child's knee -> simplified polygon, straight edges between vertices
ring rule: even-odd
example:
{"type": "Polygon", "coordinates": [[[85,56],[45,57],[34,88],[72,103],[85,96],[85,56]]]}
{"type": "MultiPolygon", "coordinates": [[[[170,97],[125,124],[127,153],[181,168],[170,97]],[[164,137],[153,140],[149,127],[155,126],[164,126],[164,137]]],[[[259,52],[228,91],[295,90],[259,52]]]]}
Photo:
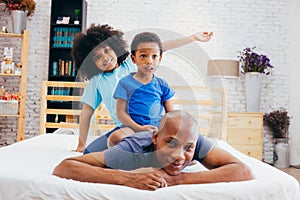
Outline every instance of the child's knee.
{"type": "Polygon", "coordinates": [[[126,127],[115,131],[108,137],[107,142],[107,146],[110,147],[111,147],[117,144],[125,137],[134,133],[130,128],[126,127]]]}
{"type": "Polygon", "coordinates": [[[122,132],[119,130],[118,130],[114,132],[108,137],[107,144],[108,147],[111,147],[115,145],[121,141],[121,139],[125,136],[122,136],[122,132]]]}

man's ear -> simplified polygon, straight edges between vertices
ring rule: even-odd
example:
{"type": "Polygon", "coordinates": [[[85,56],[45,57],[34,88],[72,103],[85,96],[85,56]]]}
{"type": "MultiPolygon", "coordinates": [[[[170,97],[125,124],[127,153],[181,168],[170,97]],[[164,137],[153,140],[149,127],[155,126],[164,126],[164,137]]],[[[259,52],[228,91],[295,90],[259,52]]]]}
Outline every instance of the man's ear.
{"type": "Polygon", "coordinates": [[[131,54],[131,59],[134,64],[136,64],[135,55],[131,54]]]}
{"type": "Polygon", "coordinates": [[[155,131],[153,132],[152,141],[155,146],[157,143],[158,131],[155,131]]]}

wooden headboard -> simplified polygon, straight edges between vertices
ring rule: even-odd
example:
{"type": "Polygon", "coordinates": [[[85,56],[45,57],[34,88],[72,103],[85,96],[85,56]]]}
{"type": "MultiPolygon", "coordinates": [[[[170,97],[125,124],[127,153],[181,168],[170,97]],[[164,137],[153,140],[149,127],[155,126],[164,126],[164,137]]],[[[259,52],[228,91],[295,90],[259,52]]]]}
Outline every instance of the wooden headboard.
{"type": "MultiPolygon", "coordinates": [[[[226,138],[226,129],[225,125],[227,113],[227,88],[213,88],[193,86],[171,86],[173,90],[175,90],[176,94],[172,101],[175,109],[185,110],[192,114],[198,121],[200,126],[200,133],[209,137],[226,138]]],[[[86,87],[87,83],[79,82],[66,82],[42,81],[40,116],[40,133],[46,133],[46,128],[79,128],[79,117],[81,110],[80,103],[79,103],[83,89],[86,87]],[[47,120],[47,115],[66,115],[66,122],[60,123],[47,120]],[[58,108],[53,108],[49,107],[51,101],[61,102],[62,106],[64,102],[74,105],[68,108],[64,107],[58,108]],[[52,91],[62,89],[68,91],[69,95],[58,94],[52,91]]],[[[102,103],[95,112],[96,123],[91,124],[91,129],[96,130],[97,133],[102,133],[112,129],[114,126],[108,112],[102,103]]]]}
{"type": "MultiPolygon", "coordinates": [[[[82,91],[86,87],[87,83],[81,82],[67,82],[47,81],[43,81],[42,83],[40,103],[40,134],[46,133],[46,128],[79,128],[79,118],[81,111],[81,105],[80,100],[82,91]],[[53,121],[49,121],[47,115],[66,115],[66,122],[61,123],[53,121]],[[51,108],[50,102],[55,102],[62,105],[61,108],[51,108]],[[54,92],[56,91],[68,91],[68,96],[62,92],[54,92]],[[62,106],[68,104],[70,106],[62,106]]],[[[102,131],[106,131],[111,130],[114,126],[108,112],[102,103],[95,112],[97,123],[92,123],[90,128],[94,130],[102,131]]]]}

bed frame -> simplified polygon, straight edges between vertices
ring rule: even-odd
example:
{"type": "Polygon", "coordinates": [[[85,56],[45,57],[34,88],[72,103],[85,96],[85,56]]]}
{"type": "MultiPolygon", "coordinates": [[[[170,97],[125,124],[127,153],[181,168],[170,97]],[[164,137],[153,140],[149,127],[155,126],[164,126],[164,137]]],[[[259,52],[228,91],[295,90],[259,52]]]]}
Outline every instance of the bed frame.
{"type": "MultiPolygon", "coordinates": [[[[173,99],[174,108],[188,111],[199,121],[201,133],[209,137],[218,137],[225,140],[226,136],[226,130],[227,102],[227,88],[212,88],[197,86],[170,86],[177,93],[173,99]]],[[[81,110],[80,106],[74,106],[70,109],[64,108],[49,108],[49,101],[57,101],[74,103],[80,105],[79,103],[83,89],[86,87],[87,83],[79,82],[67,82],[43,81],[42,84],[41,95],[40,118],[40,130],[41,134],[46,133],[46,128],[79,128],[79,120],[78,120],[81,110]],[[47,121],[47,115],[66,115],[66,123],[51,122],[47,121]],[[71,95],[54,94],[52,91],[56,88],[62,88],[68,91],[71,91],[71,95]]],[[[95,112],[96,123],[91,123],[91,129],[97,134],[113,129],[114,125],[108,111],[102,103],[95,112]]]]}

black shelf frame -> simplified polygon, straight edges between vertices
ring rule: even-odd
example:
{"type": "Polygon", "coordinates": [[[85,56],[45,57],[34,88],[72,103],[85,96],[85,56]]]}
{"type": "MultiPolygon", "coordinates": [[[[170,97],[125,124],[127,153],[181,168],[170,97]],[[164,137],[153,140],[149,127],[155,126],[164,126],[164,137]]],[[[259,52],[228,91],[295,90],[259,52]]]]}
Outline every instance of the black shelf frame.
{"type": "MultiPolygon", "coordinates": [[[[51,12],[50,33],[49,55],[48,68],[48,81],[66,81],[75,82],[77,74],[78,69],[75,69],[75,67],[71,57],[72,43],[75,33],[80,32],[86,32],[87,0],[52,0],[51,12]],[[56,24],[58,17],[70,17],[69,24],[56,24]],[[76,18],[74,11],[76,8],[81,10],[79,17],[78,15],[79,24],[74,24],[74,21],[76,18]],[[59,63],[61,67],[63,62],[64,74],[60,73],[63,71],[59,69],[59,63]],[[53,65],[56,69],[57,70],[53,70],[53,65]]],[[[54,108],[68,108],[72,109],[72,102],[58,102],[48,101],[47,103],[49,107],[54,108]]],[[[47,115],[47,118],[54,122],[56,117],[55,115],[47,115]]],[[[65,116],[59,115],[58,118],[59,122],[61,121],[65,121],[65,116]]],[[[56,129],[50,129],[46,132],[52,132],[56,129]]],[[[70,91],[69,90],[70,94],[74,91],[70,91]]]]}

